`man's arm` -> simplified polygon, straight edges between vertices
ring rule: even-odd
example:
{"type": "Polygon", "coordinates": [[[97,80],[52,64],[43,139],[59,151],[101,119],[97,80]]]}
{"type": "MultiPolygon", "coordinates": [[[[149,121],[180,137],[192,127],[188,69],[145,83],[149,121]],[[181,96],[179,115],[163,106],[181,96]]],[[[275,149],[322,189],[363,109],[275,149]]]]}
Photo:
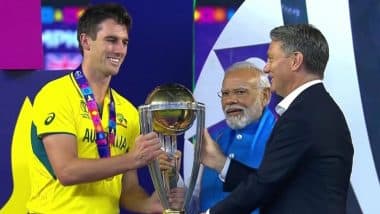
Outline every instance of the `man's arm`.
{"type": "Polygon", "coordinates": [[[139,136],[136,140],[136,145],[134,149],[128,153],[110,158],[88,159],[78,158],[76,137],[69,134],[51,134],[44,136],[42,140],[51,165],[59,181],[64,185],[72,185],[80,183],[96,181],[126,172],[126,171],[139,168],[145,165],[150,161],[157,157],[161,153],[159,139],[155,133],[149,133],[149,134],[139,136]]]}
{"type": "Polygon", "coordinates": [[[226,178],[223,184],[223,191],[228,192],[230,192],[234,190],[245,178],[249,176],[253,173],[256,174],[257,170],[258,169],[251,168],[238,161],[231,159],[227,174],[226,173],[226,178]]]}
{"type": "Polygon", "coordinates": [[[233,190],[229,196],[210,209],[210,213],[232,213],[237,211],[240,213],[248,213],[265,203],[271,200],[275,192],[279,190],[286,180],[297,166],[302,163],[300,161],[308,148],[310,148],[312,140],[310,139],[311,131],[308,125],[301,120],[283,120],[281,125],[279,125],[270,142],[268,142],[263,162],[258,170],[251,169],[239,163],[232,161],[227,174],[225,186],[234,185],[240,181],[239,185],[233,190]],[[245,175],[250,171],[249,176],[245,175]],[[244,173],[242,177],[240,173],[244,173]]]}
{"type": "Polygon", "coordinates": [[[131,211],[142,213],[162,213],[163,211],[158,195],[154,192],[150,197],[140,185],[138,181],[137,170],[131,170],[124,174],[122,184],[122,191],[120,199],[120,206],[131,211]]]}

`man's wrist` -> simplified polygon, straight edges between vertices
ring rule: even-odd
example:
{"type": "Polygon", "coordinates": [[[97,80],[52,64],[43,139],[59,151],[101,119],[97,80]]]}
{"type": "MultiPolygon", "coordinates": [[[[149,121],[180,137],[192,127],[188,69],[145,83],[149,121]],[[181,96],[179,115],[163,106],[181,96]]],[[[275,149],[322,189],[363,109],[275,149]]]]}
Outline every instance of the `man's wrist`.
{"type": "Polygon", "coordinates": [[[219,175],[218,176],[221,181],[224,182],[225,182],[225,180],[228,170],[231,160],[229,157],[227,157],[224,163],[224,165],[221,171],[217,173],[219,173],[219,175]]]}
{"type": "Polygon", "coordinates": [[[223,169],[228,158],[223,155],[221,159],[217,162],[219,164],[217,164],[215,169],[218,173],[222,173],[221,172],[223,169]]]}

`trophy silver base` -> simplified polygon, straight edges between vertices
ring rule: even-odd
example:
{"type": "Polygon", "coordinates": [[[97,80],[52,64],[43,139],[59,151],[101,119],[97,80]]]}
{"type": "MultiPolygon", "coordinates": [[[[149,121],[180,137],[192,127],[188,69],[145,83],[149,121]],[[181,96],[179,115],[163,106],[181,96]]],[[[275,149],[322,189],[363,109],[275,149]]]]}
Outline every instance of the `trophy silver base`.
{"type": "Polygon", "coordinates": [[[168,210],[164,210],[163,214],[183,214],[186,212],[182,211],[174,210],[170,209],[166,209],[168,210]]]}

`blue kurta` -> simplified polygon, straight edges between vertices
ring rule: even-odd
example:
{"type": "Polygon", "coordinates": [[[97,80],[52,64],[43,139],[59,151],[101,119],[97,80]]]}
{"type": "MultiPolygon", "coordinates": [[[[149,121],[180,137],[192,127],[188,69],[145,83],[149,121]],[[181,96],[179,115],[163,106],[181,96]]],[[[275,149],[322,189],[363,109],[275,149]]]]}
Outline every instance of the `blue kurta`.
{"type": "MultiPolygon", "coordinates": [[[[274,126],[275,120],[276,120],[274,114],[267,108],[265,108],[262,116],[259,121],[255,121],[244,128],[239,130],[233,130],[229,127],[211,134],[213,138],[219,145],[224,154],[253,168],[258,168],[264,155],[265,147],[267,141],[274,126]]],[[[200,196],[200,208],[202,212],[205,211],[226,197],[230,192],[223,192],[223,183],[219,178],[217,172],[205,166],[202,178],[200,196]]],[[[258,213],[258,209],[251,213],[258,213]]]]}

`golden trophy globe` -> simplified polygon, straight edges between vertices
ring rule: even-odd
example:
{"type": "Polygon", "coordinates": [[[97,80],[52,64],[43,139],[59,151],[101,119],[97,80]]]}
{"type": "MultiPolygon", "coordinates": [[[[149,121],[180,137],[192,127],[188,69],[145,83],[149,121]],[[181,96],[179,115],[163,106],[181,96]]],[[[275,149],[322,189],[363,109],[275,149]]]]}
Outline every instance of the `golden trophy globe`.
{"type": "Polygon", "coordinates": [[[148,165],[149,170],[155,189],[158,193],[162,205],[164,209],[164,214],[181,213],[185,213],[190,210],[189,205],[191,201],[200,166],[200,157],[201,145],[203,137],[203,130],[205,126],[205,107],[203,103],[196,102],[191,92],[185,87],[179,84],[167,84],[156,87],[148,96],[144,105],[139,107],[141,131],[144,134],[154,131],[158,134],[162,145],[161,149],[167,153],[169,157],[174,159],[177,148],[177,138],[182,136],[193,124],[196,124],[196,134],[193,139],[194,149],[194,160],[189,184],[186,187],[179,173],[179,165],[174,166],[172,170],[160,170],[159,161],[155,160],[148,165]],[[177,187],[185,189],[184,204],[180,207],[173,207],[169,202],[169,191],[177,187]]]}

